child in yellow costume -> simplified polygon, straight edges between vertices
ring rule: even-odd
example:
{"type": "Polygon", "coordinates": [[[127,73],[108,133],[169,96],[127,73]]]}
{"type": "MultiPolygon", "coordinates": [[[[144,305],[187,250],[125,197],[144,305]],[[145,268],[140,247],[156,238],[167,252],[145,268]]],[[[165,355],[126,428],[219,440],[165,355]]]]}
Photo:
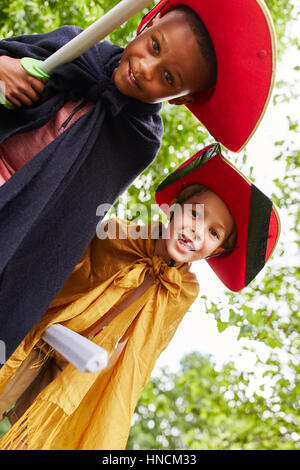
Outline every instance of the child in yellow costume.
{"type": "MultiPolygon", "coordinates": [[[[226,286],[233,290],[239,290],[249,283],[266,262],[277,242],[279,231],[278,217],[271,201],[221,155],[219,144],[214,144],[199,152],[168,177],[156,191],[156,200],[163,210],[176,202],[181,206],[172,212],[168,228],[158,223],[143,229],[127,221],[111,219],[101,224],[101,239],[95,237],[91,243],[51,307],[19,346],[0,371],[1,388],[0,409],[3,414],[17,400],[17,409],[22,396],[19,379],[31,370],[32,354],[46,346],[39,341],[43,333],[51,324],[60,323],[81,334],[89,337],[109,352],[109,364],[104,370],[94,373],[82,373],[70,364],[63,364],[58,358],[56,377],[34,398],[0,442],[0,449],[58,450],[63,449],[125,449],[132,417],[138,399],[149,378],[158,357],[171,340],[184,315],[198,295],[199,289],[195,274],[190,272],[190,262],[206,258],[226,286]],[[111,226],[118,228],[116,234],[110,231],[111,226]]],[[[53,357],[43,362],[42,368],[54,361],[53,357]]]]}

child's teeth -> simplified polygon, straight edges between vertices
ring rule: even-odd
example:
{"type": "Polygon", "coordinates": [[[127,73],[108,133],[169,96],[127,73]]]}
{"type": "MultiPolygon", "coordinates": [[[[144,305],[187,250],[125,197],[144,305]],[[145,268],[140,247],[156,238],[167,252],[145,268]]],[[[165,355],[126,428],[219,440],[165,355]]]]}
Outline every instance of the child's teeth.
{"type": "Polygon", "coordinates": [[[130,75],[131,79],[135,82],[136,81],[132,71],[130,69],[130,75]]]}
{"type": "Polygon", "coordinates": [[[195,250],[192,244],[188,242],[187,241],[188,248],[189,246],[190,251],[194,251],[195,250]]]}
{"type": "Polygon", "coordinates": [[[190,251],[195,251],[195,249],[192,243],[186,240],[183,235],[179,234],[181,235],[178,236],[179,240],[183,241],[189,248],[190,251]]]}

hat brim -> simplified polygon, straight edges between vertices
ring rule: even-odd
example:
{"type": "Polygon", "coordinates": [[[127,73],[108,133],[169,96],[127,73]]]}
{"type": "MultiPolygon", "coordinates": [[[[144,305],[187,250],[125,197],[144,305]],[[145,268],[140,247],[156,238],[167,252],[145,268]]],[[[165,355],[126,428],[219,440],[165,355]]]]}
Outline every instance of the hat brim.
{"type": "Polygon", "coordinates": [[[202,150],[185,162],[165,179],[157,189],[155,196],[156,202],[164,211],[164,204],[169,206],[182,189],[192,184],[201,184],[213,191],[223,200],[229,209],[235,221],[237,229],[237,236],[236,249],[226,254],[211,258],[206,260],[210,266],[226,287],[233,291],[239,291],[251,282],[263,267],[275,248],[280,234],[280,220],[276,209],[271,200],[260,191],[255,185],[221,154],[220,144],[212,144],[202,150]]]}
{"type": "MultiPolygon", "coordinates": [[[[207,129],[214,139],[233,152],[239,152],[247,143],[257,128],[264,114],[271,95],[275,79],[276,55],[276,43],[274,25],[270,14],[265,4],[262,0],[186,0],[169,0],[161,11],[160,16],[181,5],[185,5],[193,9],[205,24],[214,46],[217,60],[217,81],[215,86],[203,94],[196,96],[196,102],[187,107],[207,129]]],[[[139,26],[138,33],[151,19],[164,4],[165,0],[161,0],[143,19],[139,26]]]]}

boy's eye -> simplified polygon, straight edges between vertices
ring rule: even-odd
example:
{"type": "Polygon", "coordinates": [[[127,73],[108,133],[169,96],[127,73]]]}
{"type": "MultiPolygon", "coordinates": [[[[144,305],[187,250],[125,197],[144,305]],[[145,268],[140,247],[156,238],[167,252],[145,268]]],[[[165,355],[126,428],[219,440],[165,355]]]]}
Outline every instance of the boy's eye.
{"type": "Polygon", "coordinates": [[[160,51],[160,46],[157,40],[156,39],[152,39],[152,43],[153,51],[154,49],[155,53],[159,53],[160,51]]]}
{"type": "Polygon", "coordinates": [[[219,239],[219,235],[217,231],[214,229],[210,229],[210,234],[211,232],[212,236],[217,238],[218,239],[219,239]]]}
{"type": "Polygon", "coordinates": [[[165,72],[164,73],[165,78],[169,85],[173,86],[174,82],[172,75],[167,71],[165,72]]]}

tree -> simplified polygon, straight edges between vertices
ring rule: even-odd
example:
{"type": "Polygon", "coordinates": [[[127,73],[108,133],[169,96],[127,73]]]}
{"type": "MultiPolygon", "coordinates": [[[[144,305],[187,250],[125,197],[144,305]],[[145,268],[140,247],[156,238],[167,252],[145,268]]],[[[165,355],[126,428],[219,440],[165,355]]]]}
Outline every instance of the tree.
{"type": "MultiPolygon", "coordinates": [[[[268,388],[263,384],[259,389],[251,391],[254,372],[248,373],[238,371],[232,363],[217,367],[212,358],[195,352],[183,357],[179,372],[171,373],[163,369],[160,376],[152,378],[139,401],[134,418],[134,422],[128,442],[127,449],[147,449],[172,450],[176,449],[205,450],[268,450],[277,449],[286,450],[299,449],[298,435],[296,431],[298,418],[296,403],[297,393],[295,380],[282,378],[268,388]],[[282,405],[282,397],[285,401],[284,409],[282,405]]],[[[277,366],[272,372],[274,377],[278,372],[277,366]]]]}

